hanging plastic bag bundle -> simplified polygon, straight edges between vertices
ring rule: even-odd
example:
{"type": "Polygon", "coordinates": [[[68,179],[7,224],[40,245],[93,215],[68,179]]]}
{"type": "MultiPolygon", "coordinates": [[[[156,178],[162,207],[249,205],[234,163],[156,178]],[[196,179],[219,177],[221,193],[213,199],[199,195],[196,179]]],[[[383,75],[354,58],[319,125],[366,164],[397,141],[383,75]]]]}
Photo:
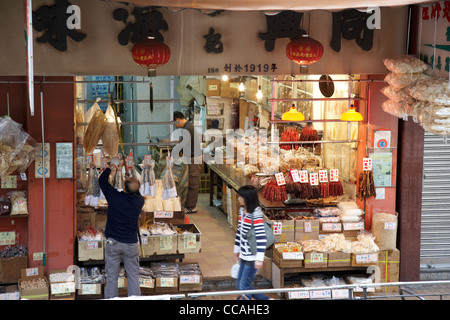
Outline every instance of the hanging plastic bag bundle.
{"type": "Polygon", "coordinates": [[[98,202],[100,197],[100,188],[98,178],[98,174],[97,169],[95,165],[91,164],[88,175],[88,188],[86,192],[85,199],[85,205],[94,207],[98,206],[98,202]]]}
{"type": "Polygon", "coordinates": [[[16,171],[22,174],[36,158],[41,150],[41,144],[38,144],[30,135],[26,141],[26,142],[21,149],[11,161],[9,169],[6,173],[9,175],[16,171]]]}
{"type": "Polygon", "coordinates": [[[114,110],[111,105],[108,105],[105,115],[106,120],[104,129],[101,137],[103,145],[104,150],[111,158],[116,157],[118,153],[119,143],[119,138],[118,127],[116,123],[116,115],[114,110]]]}
{"type": "Polygon", "coordinates": [[[99,141],[102,137],[105,126],[107,120],[104,113],[100,108],[97,103],[94,103],[90,110],[92,115],[92,117],[88,124],[85,134],[84,139],[84,147],[87,155],[88,154],[92,153],[96,147],[99,141]],[[91,109],[93,108],[95,109],[91,111],[91,109]]]}
{"type": "Polygon", "coordinates": [[[154,170],[155,163],[154,160],[150,160],[149,164],[144,163],[144,165],[142,173],[142,182],[140,191],[141,195],[145,196],[154,197],[156,196],[156,180],[154,170]]]}
{"type": "Polygon", "coordinates": [[[123,191],[123,184],[124,182],[122,169],[122,165],[119,165],[116,169],[114,175],[113,182],[113,186],[119,191],[123,191]]]}
{"type": "Polygon", "coordinates": [[[169,199],[177,196],[177,192],[175,182],[172,173],[173,162],[173,158],[169,155],[167,158],[167,166],[166,171],[163,182],[163,188],[162,197],[165,201],[169,199]]]}

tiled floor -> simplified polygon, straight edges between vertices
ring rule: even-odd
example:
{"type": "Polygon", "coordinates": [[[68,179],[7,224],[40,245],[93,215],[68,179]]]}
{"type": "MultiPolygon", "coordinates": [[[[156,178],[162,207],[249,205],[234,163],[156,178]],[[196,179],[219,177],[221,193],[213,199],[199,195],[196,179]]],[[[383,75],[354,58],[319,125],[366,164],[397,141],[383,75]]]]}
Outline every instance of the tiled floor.
{"type": "Polygon", "coordinates": [[[190,222],[195,224],[201,232],[202,248],[201,253],[195,254],[186,254],[183,262],[198,262],[205,278],[225,277],[229,277],[231,267],[235,262],[233,252],[235,234],[233,229],[227,221],[227,216],[220,208],[209,206],[209,194],[200,194],[197,206],[198,213],[188,215],[190,222]]]}

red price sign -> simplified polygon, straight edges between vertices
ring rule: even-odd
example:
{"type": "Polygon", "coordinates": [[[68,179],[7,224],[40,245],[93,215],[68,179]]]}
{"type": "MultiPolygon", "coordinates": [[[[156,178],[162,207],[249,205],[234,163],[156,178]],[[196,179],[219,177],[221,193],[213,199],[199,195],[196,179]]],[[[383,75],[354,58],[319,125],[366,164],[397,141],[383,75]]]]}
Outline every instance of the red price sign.
{"type": "Polygon", "coordinates": [[[339,181],[339,170],[337,169],[330,169],[330,180],[331,182],[335,182],[339,181]]]}
{"type": "Polygon", "coordinates": [[[319,180],[318,173],[310,173],[310,184],[313,185],[319,185],[319,180]]]}
{"type": "Polygon", "coordinates": [[[285,185],[285,180],[284,176],[282,172],[275,174],[276,179],[277,183],[278,186],[285,185]]]}
{"type": "Polygon", "coordinates": [[[328,175],[327,170],[319,170],[319,179],[321,183],[325,183],[328,182],[328,175]]]}
{"type": "Polygon", "coordinates": [[[300,182],[303,183],[307,183],[309,182],[308,175],[308,171],[306,170],[302,170],[299,172],[300,176],[300,182]]]}
{"type": "Polygon", "coordinates": [[[370,158],[363,158],[363,170],[368,171],[368,170],[372,170],[372,159],[370,158]]]}

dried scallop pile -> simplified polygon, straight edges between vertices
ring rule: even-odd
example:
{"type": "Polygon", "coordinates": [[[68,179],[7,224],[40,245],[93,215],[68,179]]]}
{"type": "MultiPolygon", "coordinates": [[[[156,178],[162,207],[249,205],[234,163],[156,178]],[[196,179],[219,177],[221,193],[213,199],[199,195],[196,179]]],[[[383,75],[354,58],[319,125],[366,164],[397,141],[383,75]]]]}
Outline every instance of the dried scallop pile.
{"type": "Polygon", "coordinates": [[[450,131],[450,85],[447,79],[430,76],[425,73],[428,69],[428,65],[419,59],[413,56],[402,56],[394,58],[386,59],[383,61],[386,67],[390,72],[384,79],[389,85],[381,90],[384,95],[389,98],[382,105],[383,110],[392,115],[405,119],[406,116],[412,116],[426,131],[440,135],[447,135],[450,131]]]}

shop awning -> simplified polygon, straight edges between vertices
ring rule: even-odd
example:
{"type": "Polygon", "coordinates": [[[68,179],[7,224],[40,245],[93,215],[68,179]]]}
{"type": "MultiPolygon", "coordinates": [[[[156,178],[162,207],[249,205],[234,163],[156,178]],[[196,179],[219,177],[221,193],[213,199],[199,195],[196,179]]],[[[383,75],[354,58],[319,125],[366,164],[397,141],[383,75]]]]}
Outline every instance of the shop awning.
{"type": "MultiPolygon", "coordinates": [[[[400,6],[425,3],[430,3],[430,1],[416,0],[373,0],[369,1],[355,0],[318,0],[314,1],[306,0],[220,0],[222,1],[214,0],[129,0],[128,3],[133,3],[139,6],[159,6],[173,8],[186,8],[204,10],[220,10],[243,11],[253,11],[257,10],[262,11],[292,10],[296,11],[315,10],[339,10],[349,8],[387,7],[400,6]]],[[[125,2],[120,0],[112,0],[118,2],[125,2]]]]}

